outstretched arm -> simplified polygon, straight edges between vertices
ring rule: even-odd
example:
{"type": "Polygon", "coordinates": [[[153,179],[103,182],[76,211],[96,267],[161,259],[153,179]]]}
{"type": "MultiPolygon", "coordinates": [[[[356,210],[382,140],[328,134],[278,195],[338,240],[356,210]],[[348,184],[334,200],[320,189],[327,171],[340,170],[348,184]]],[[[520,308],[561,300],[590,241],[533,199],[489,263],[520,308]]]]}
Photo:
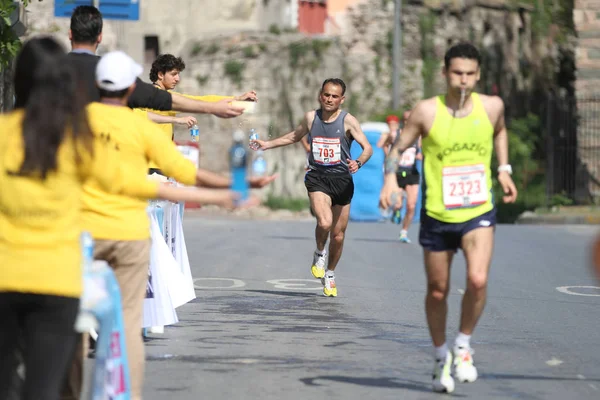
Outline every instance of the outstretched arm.
{"type": "Polygon", "coordinates": [[[251,141],[257,145],[253,147],[257,149],[256,150],[260,149],[264,150],[271,149],[288,145],[295,143],[301,140],[308,132],[308,114],[306,114],[301,123],[297,126],[295,130],[277,138],[269,141],[263,141],[261,140],[251,141]]]}
{"type": "Polygon", "coordinates": [[[178,111],[192,113],[211,114],[221,118],[231,118],[236,117],[242,114],[245,108],[236,107],[231,104],[232,98],[226,98],[217,102],[209,102],[191,99],[175,93],[172,93],[172,109],[178,111]]]}
{"type": "Polygon", "coordinates": [[[196,124],[197,122],[196,118],[192,116],[185,116],[181,117],[173,116],[169,116],[148,112],[147,114],[149,119],[153,122],[160,124],[174,124],[185,125],[189,128],[196,124]]]}

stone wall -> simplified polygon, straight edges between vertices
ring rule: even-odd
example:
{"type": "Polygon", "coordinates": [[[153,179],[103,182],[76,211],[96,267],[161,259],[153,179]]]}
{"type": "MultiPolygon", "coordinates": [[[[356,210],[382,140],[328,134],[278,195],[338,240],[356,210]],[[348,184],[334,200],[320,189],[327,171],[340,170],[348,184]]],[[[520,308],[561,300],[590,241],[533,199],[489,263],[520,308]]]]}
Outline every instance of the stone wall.
{"type": "Polygon", "coordinates": [[[577,78],[576,84],[577,110],[579,118],[577,131],[578,145],[578,153],[582,166],[580,173],[590,178],[583,180],[583,184],[588,186],[586,192],[596,199],[600,197],[600,0],[575,0],[574,20],[578,34],[576,54],[577,78]]]}
{"type": "MultiPolygon", "coordinates": [[[[227,172],[227,153],[233,130],[255,128],[264,137],[275,137],[293,130],[305,112],[318,106],[317,95],[323,80],[330,77],[342,77],[349,86],[344,107],[363,121],[374,115],[387,113],[391,105],[393,0],[361,0],[346,10],[339,36],[305,37],[297,33],[269,33],[267,23],[284,10],[274,7],[282,2],[255,0],[221,0],[219,9],[201,14],[202,5],[213,4],[214,0],[174,1],[169,6],[170,13],[162,12],[165,2],[146,0],[142,4],[142,22],[105,22],[104,38],[100,53],[117,48],[130,52],[140,63],[144,60],[140,53],[142,36],[157,31],[161,39],[161,52],[177,54],[185,59],[187,67],[178,91],[191,94],[237,94],[253,89],[259,93],[258,113],[233,120],[224,120],[209,116],[200,116],[202,155],[201,165],[222,172],[227,172]],[[263,20],[259,15],[272,16],[263,20]]],[[[443,55],[449,45],[459,40],[471,40],[479,45],[484,57],[481,90],[488,93],[496,90],[506,96],[516,93],[527,93],[533,86],[537,72],[553,56],[551,46],[533,42],[529,10],[504,0],[407,0],[403,7],[403,44],[401,69],[402,105],[410,108],[421,98],[439,93],[445,88],[441,73],[443,55]]],[[[282,175],[273,187],[274,195],[303,198],[305,191],[302,180],[305,155],[300,144],[267,152],[266,157],[271,169],[282,175]]],[[[68,20],[52,18],[52,1],[33,2],[29,8],[32,21],[31,34],[52,33],[67,44],[68,20]]],[[[186,137],[185,129],[176,128],[177,137],[186,137]]],[[[143,78],[147,79],[148,64],[143,78]]]]}
{"type": "MultiPolygon", "coordinates": [[[[347,10],[346,16],[347,26],[345,33],[337,37],[307,38],[297,34],[238,33],[225,39],[190,40],[180,53],[186,59],[187,67],[180,90],[187,93],[231,94],[256,89],[260,97],[256,113],[239,120],[221,120],[211,117],[199,117],[204,133],[203,166],[223,171],[228,167],[225,152],[231,141],[231,134],[236,127],[255,128],[264,137],[275,137],[293,130],[306,111],[317,107],[317,94],[323,79],[330,77],[342,77],[349,86],[344,107],[364,122],[371,116],[384,113],[391,107],[391,41],[393,26],[393,7],[381,0],[365,0],[347,10]]],[[[479,45],[484,55],[484,63],[481,90],[488,93],[496,90],[507,96],[532,90],[537,71],[552,53],[549,47],[533,45],[529,11],[525,8],[507,8],[503,2],[488,0],[453,2],[411,0],[404,8],[403,52],[401,74],[403,107],[412,107],[419,99],[444,91],[444,83],[441,73],[444,54],[449,45],[460,40],[471,40],[479,45]]],[[[305,195],[302,179],[305,156],[301,146],[296,145],[267,152],[267,160],[272,169],[282,174],[274,188],[274,195],[298,197],[305,195]]],[[[186,136],[185,130],[177,129],[179,135],[186,136]]]]}

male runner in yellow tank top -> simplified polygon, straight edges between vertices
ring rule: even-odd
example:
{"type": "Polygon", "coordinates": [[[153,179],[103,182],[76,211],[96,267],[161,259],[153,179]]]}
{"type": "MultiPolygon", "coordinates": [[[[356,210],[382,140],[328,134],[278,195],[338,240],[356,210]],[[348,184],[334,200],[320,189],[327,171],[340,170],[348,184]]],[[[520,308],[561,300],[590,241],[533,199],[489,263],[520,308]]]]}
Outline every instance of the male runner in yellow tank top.
{"type": "Polygon", "coordinates": [[[388,208],[390,195],[395,188],[395,157],[409,147],[418,137],[422,136],[423,169],[422,210],[419,241],[424,250],[424,259],[427,278],[426,313],[430,332],[435,349],[435,363],[433,375],[433,391],[453,392],[455,376],[460,382],[474,382],[477,378],[477,370],[473,364],[470,338],[485,305],[488,274],[492,255],[496,219],[492,193],[491,155],[494,149],[498,160],[498,181],[502,187],[504,202],[511,203],[516,200],[517,191],[511,177],[512,169],[508,162],[508,140],[504,117],[504,104],[500,97],[481,95],[473,91],[480,77],[480,54],[474,46],[468,43],[460,43],[450,48],[445,55],[443,72],[447,83],[446,94],[421,101],[414,108],[399,140],[395,143],[386,159],[386,176],[380,199],[381,207],[388,208]],[[453,257],[458,248],[463,248],[467,265],[467,287],[463,297],[459,332],[451,354],[446,343],[446,323],[450,268],[453,257]]]}

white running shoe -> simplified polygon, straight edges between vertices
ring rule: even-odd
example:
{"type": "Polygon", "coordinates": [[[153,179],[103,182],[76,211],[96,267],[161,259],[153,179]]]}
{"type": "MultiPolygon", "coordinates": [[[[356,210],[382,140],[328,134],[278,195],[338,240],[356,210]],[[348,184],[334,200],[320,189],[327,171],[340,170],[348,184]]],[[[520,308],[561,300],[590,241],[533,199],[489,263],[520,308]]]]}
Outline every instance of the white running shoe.
{"type": "Polygon", "coordinates": [[[332,297],[336,297],[337,295],[337,289],[335,281],[335,276],[333,271],[327,271],[323,279],[322,280],[323,286],[324,284],[323,292],[324,296],[332,297]]]}
{"type": "Polygon", "coordinates": [[[448,393],[452,393],[455,387],[455,383],[453,378],[451,374],[452,360],[452,356],[450,352],[448,352],[445,360],[436,360],[435,362],[432,379],[432,386],[434,392],[448,393]]]}
{"type": "Polygon", "coordinates": [[[315,252],[314,255],[312,264],[311,268],[311,272],[314,277],[318,279],[322,279],[325,275],[325,268],[327,255],[326,254],[320,255],[315,252]]]}
{"type": "Polygon", "coordinates": [[[454,360],[453,364],[455,369],[454,374],[458,381],[465,383],[470,383],[476,381],[478,374],[476,367],[474,366],[473,357],[474,351],[470,348],[455,346],[453,350],[454,354],[454,360]]]}

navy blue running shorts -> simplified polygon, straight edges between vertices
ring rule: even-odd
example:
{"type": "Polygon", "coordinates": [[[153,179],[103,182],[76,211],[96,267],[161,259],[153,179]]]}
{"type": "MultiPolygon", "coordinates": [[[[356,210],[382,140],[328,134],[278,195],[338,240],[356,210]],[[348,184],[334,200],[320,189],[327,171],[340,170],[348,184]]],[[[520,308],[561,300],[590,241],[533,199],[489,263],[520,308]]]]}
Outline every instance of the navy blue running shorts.
{"type": "Polygon", "coordinates": [[[494,207],[492,210],[472,219],[462,223],[446,223],[433,218],[427,215],[424,209],[422,210],[420,223],[419,242],[422,247],[426,250],[433,251],[457,251],[461,246],[462,237],[474,229],[485,227],[495,227],[496,223],[496,211],[494,207]]]}

